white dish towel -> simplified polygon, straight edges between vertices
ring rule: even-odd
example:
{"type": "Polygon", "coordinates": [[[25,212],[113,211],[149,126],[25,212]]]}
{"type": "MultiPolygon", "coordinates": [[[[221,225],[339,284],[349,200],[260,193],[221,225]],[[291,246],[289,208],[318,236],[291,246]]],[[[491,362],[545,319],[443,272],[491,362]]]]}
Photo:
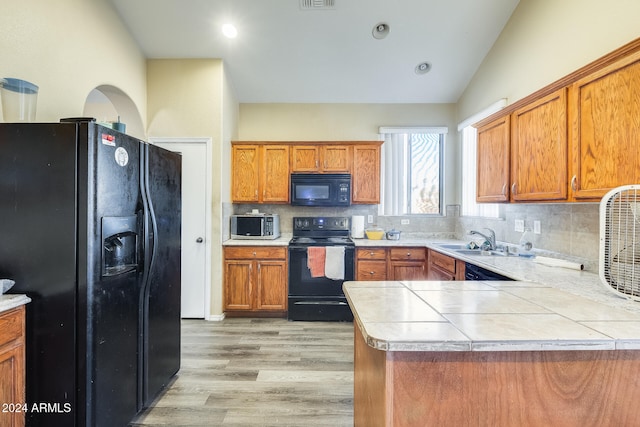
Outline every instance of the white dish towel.
{"type": "Polygon", "coordinates": [[[345,255],[345,246],[326,246],[325,265],[325,276],[330,279],[335,280],[344,280],[344,275],[345,265],[344,261],[345,255]]]}

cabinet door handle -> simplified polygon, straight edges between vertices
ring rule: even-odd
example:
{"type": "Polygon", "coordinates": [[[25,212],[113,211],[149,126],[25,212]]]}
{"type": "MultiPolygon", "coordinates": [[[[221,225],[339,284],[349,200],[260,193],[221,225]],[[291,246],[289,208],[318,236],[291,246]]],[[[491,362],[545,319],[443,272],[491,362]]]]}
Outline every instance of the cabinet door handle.
{"type": "Polygon", "coordinates": [[[371,272],[368,274],[373,275],[376,273],[374,271],[369,271],[371,272]]]}
{"type": "Polygon", "coordinates": [[[374,256],[374,252],[370,252],[370,256],[374,256]]]}
{"type": "Polygon", "coordinates": [[[409,257],[411,257],[411,253],[409,252],[407,252],[406,256],[409,257]]]}
{"type": "Polygon", "coordinates": [[[253,254],[254,257],[258,254],[254,251],[253,254]]]}
{"type": "Polygon", "coordinates": [[[574,175],[571,180],[571,184],[570,185],[572,190],[575,191],[577,190],[577,175],[574,175]]]}
{"type": "Polygon", "coordinates": [[[317,159],[315,162],[315,167],[318,168],[319,166],[319,162],[317,159]]]}
{"type": "Polygon", "coordinates": [[[515,182],[514,182],[511,187],[511,189],[512,195],[516,195],[516,190],[517,186],[515,182]]]}
{"type": "Polygon", "coordinates": [[[502,195],[505,196],[506,196],[506,194],[507,184],[505,184],[507,183],[503,184],[502,191],[502,195]]]}

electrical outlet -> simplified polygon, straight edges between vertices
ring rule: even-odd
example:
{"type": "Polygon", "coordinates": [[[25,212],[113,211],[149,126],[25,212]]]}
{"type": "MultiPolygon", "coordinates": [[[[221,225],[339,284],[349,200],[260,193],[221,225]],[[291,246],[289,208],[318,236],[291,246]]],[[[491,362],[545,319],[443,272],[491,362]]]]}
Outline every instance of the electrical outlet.
{"type": "Polygon", "coordinates": [[[410,220],[408,219],[401,219],[401,225],[408,225],[410,224],[410,220]]]}
{"type": "Polygon", "coordinates": [[[369,224],[372,224],[373,222],[373,215],[368,215],[367,220],[369,224]]]}
{"type": "Polygon", "coordinates": [[[515,222],[515,231],[518,232],[524,232],[524,220],[518,219],[516,219],[515,222]]]}
{"type": "Polygon", "coordinates": [[[541,234],[541,221],[537,220],[534,221],[534,227],[533,225],[534,230],[534,234],[541,234]]]}

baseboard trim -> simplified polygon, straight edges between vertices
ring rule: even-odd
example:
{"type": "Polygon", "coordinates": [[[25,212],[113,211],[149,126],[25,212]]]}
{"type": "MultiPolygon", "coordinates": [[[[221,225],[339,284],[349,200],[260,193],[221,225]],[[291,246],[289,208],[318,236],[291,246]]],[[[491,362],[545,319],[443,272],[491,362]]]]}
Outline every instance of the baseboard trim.
{"type": "Polygon", "coordinates": [[[207,317],[207,320],[210,321],[221,321],[225,319],[225,313],[221,313],[223,314],[215,315],[211,315],[207,317]]]}

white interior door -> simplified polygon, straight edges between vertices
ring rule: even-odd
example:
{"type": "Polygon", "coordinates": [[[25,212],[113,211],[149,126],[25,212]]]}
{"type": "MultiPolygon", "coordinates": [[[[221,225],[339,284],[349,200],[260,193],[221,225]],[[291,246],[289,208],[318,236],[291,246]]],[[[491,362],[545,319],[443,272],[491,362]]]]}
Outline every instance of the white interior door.
{"type": "Polygon", "coordinates": [[[208,296],[206,281],[207,277],[206,270],[207,248],[209,243],[207,239],[207,162],[207,143],[202,141],[186,142],[180,141],[176,142],[163,140],[154,144],[182,155],[182,237],[181,314],[182,318],[205,318],[208,296]]]}

